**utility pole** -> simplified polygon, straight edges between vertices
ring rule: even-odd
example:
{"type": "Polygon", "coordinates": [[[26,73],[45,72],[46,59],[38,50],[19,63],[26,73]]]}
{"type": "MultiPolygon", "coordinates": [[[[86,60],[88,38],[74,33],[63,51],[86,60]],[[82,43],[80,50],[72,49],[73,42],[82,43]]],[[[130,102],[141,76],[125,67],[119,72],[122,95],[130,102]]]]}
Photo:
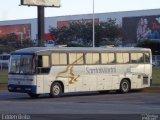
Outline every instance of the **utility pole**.
{"type": "Polygon", "coordinates": [[[44,6],[37,6],[38,16],[37,25],[38,23],[37,27],[38,25],[38,47],[43,47],[44,45],[44,27],[45,29],[44,24],[44,6]]]}
{"type": "Polygon", "coordinates": [[[93,1],[93,41],[92,45],[93,43],[93,49],[95,46],[95,22],[94,9],[94,0],[93,1]]]}

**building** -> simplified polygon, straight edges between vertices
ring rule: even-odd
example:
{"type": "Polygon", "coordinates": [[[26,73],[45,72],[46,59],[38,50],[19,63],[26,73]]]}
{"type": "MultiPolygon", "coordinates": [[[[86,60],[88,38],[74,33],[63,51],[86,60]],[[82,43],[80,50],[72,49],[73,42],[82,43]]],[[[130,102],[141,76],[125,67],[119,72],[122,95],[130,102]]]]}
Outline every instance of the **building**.
{"type": "MultiPolygon", "coordinates": [[[[109,18],[116,19],[118,24],[123,27],[124,33],[124,39],[126,44],[133,43],[135,43],[142,40],[142,38],[148,39],[146,38],[149,37],[153,39],[160,39],[160,34],[159,36],[160,28],[160,9],[150,9],[148,10],[126,11],[121,12],[101,13],[95,14],[95,18],[97,22],[101,21],[105,21],[109,18]],[[153,29],[154,34],[149,36],[150,35],[140,35],[143,30],[143,28],[141,28],[140,23],[142,21],[150,26],[152,28],[147,28],[151,34],[153,29]],[[157,37],[152,37],[155,36],[157,37]]],[[[0,21],[0,36],[2,36],[6,34],[15,33],[17,36],[18,40],[22,41],[28,39],[36,40],[37,38],[37,19],[35,18],[33,19],[28,19],[14,20],[4,21],[0,21]]],[[[58,27],[66,26],[69,22],[74,21],[78,21],[79,22],[83,20],[84,21],[88,22],[92,21],[92,14],[84,14],[80,15],[61,16],[53,17],[46,17],[45,20],[45,40],[49,40],[52,39],[49,33],[49,28],[51,27],[55,27],[60,28],[58,27]]]]}

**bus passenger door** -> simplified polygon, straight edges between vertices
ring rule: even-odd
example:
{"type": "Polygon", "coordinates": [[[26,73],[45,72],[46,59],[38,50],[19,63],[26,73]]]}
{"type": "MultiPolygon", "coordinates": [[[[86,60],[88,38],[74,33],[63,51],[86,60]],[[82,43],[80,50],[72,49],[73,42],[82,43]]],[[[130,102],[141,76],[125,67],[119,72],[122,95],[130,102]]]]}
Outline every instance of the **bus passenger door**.
{"type": "Polygon", "coordinates": [[[37,62],[37,66],[36,64],[37,68],[36,66],[37,80],[37,92],[40,93],[44,93],[44,89],[47,85],[46,82],[43,82],[46,80],[46,76],[49,76],[50,68],[50,61],[49,57],[50,59],[49,55],[41,55],[37,56],[38,61],[37,62]]]}
{"type": "Polygon", "coordinates": [[[42,75],[37,75],[37,93],[43,93],[43,84],[44,76],[42,75]]]}

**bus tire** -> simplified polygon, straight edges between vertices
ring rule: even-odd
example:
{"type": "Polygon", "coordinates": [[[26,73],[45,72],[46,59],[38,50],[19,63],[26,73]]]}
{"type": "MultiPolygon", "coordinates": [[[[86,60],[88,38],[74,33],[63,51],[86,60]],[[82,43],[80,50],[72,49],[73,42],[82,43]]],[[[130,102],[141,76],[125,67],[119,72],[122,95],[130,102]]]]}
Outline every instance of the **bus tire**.
{"type": "Polygon", "coordinates": [[[32,98],[38,98],[39,96],[39,94],[29,93],[27,94],[32,98]]]}
{"type": "Polygon", "coordinates": [[[120,92],[123,93],[128,93],[130,90],[130,86],[131,86],[128,80],[127,79],[123,79],[120,84],[120,92]]]}
{"type": "Polygon", "coordinates": [[[61,96],[62,92],[62,87],[60,83],[58,82],[56,82],[51,85],[50,93],[50,97],[54,98],[59,97],[61,96]]]}

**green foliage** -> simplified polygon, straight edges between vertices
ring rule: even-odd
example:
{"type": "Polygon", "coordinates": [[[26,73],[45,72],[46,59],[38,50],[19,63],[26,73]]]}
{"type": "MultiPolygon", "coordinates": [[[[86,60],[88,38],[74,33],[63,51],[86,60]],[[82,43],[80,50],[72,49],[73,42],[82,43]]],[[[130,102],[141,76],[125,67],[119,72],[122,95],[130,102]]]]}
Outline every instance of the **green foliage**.
{"type": "MultiPolygon", "coordinates": [[[[79,46],[92,46],[93,32],[93,28],[92,23],[88,22],[86,22],[82,20],[81,22],[71,22],[68,26],[56,29],[57,28],[51,27],[50,26],[49,32],[55,36],[56,36],[56,44],[65,44],[67,45],[73,43],[78,45],[79,43],[79,46]]],[[[95,23],[95,46],[97,46],[106,45],[111,43],[113,44],[118,39],[116,38],[121,38],[122,34],[122,28],[116,24],[116,20],[109,19],[105,22],[95,23]]]]}
{"type": "Polygon", "coordinates": [[[11,34],[6,34],[0,37],[0,53],[6,52],[9,53],[12,51],[23,48],[35,46],[35,42],[34,44],[33,41],[28,39],[21,41],[17,39],[17,35],[14,33],[9,33],[11,34]]]}
{"type": "Polygon", "coordinates": [[[160,71],[160,67],[156,67],[154,68],[153,69],[153,73],[152,80],[153,78],[152,84],[155,85],[159,85],[160,87],[160,73],[159,75],[160,71]]]}
{"type": "Polygon", "coordinates": [[[0,54],[3,53],[10,53],[12,51],[16,50],[16,48],[12,46],[5,46],[7,45],[3,46],[1,44],[0,49],[0,54]]]}
{"type": "Polygon", "coordinates": [[[15,33],[9,33],[11,34],[6,34],[0,37],[0,44],[7,45],[8,43],[12,43],[16,41],[17,41],[17,37],[15,33]]]}
{"type": "Polygon", "coordinates": [[[155,40],[145,40],[137,44],[137,47],[150,48],[152,50],[152,54],[157,55],[159,55],[160,53],[160,42],[155,40]]]}
{"type": "Polygon", "coordinates": [[[8,75],[8,71],[6,70],[0,70],[0,83],[7,83],[8,75]]]}

